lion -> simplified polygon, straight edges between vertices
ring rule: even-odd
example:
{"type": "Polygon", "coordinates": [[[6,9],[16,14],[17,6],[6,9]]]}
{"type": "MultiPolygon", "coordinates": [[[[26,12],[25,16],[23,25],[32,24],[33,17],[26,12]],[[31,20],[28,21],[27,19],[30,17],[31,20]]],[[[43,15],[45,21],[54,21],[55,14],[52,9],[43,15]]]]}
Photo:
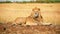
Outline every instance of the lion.
{"type": "Polygon", "coordinates": [[[33,9],[32,10],[31,16],[30,14],[28,17],[18,17],[13,21],[17,24],[24,25],[22,24],[29,25],[35,25],[42,24],[40,23],[44,20],[43,19],[41,15],[40,9],[36,7],[33,9]]]}
{"type": "Polygon", "coordinates": [[[52,25],[52,23],[47,23],[43,21],[43,18],[41,14],[40,8],[35,7],[34,10],[33,8],[30,16],[37,22],[34,23],[37,23],[39,25],[52,25]]]}

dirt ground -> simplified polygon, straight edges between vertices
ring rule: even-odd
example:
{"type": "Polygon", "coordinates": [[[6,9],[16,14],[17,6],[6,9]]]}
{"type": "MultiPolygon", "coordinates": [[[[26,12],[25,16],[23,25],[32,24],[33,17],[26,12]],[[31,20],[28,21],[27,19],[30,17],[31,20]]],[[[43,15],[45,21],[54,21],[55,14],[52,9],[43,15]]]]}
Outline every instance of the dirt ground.
{"type": "Polygon", "coordinates": [[[30,26],[26,25],[28,26],[15,25],[13,25],[9,24],[11,25],[5,24],[0,24],[0,34],[60,34],[60,26],[52,26],[54,25],[48,26],[38,25],[30,26]]]}

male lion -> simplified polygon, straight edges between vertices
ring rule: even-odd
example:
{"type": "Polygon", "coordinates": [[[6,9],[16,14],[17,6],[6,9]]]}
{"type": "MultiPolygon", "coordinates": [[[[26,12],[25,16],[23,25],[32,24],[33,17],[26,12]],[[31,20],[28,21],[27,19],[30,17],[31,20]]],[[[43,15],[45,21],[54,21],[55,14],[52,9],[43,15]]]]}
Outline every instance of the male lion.
{"type": "Polygon", "coordinates": [[[44,20],[43,19],[41,15],[40,9],[36,7],[33,9],[32,8],[32,12],[30,16],[23,18],[25,17],[19,17],[14,20],[15,23],[18,24],[23,25],[21,24],[32,25],[42,24],[40,23],[44,20]]]}

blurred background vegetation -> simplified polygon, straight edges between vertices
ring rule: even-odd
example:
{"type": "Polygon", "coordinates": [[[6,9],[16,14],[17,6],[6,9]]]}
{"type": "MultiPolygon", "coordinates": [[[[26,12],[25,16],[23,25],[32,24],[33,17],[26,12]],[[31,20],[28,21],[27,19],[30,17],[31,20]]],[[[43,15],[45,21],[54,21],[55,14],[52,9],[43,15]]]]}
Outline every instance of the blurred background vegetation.
{"type": "Polygon", "coordinates": [[[8,0],[4,1],[1,2],[1,0],[0,1],[0,3],[15,3],[13,2],[18,3],[60,3],[60,0],[37,0],[25,1],[21,1],[23,2],[19,1],[12,1],[8,0]]]}

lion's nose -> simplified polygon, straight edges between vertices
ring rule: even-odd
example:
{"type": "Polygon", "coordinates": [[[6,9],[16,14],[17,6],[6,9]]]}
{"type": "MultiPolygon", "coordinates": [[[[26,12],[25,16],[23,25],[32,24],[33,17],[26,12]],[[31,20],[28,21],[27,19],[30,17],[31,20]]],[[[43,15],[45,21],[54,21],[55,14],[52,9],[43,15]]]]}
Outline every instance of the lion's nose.
{"type": "Polygon", "coordinates": [[[34,17],[37,18],[38,17],[38,13],[35,13],[34,17]]]}

